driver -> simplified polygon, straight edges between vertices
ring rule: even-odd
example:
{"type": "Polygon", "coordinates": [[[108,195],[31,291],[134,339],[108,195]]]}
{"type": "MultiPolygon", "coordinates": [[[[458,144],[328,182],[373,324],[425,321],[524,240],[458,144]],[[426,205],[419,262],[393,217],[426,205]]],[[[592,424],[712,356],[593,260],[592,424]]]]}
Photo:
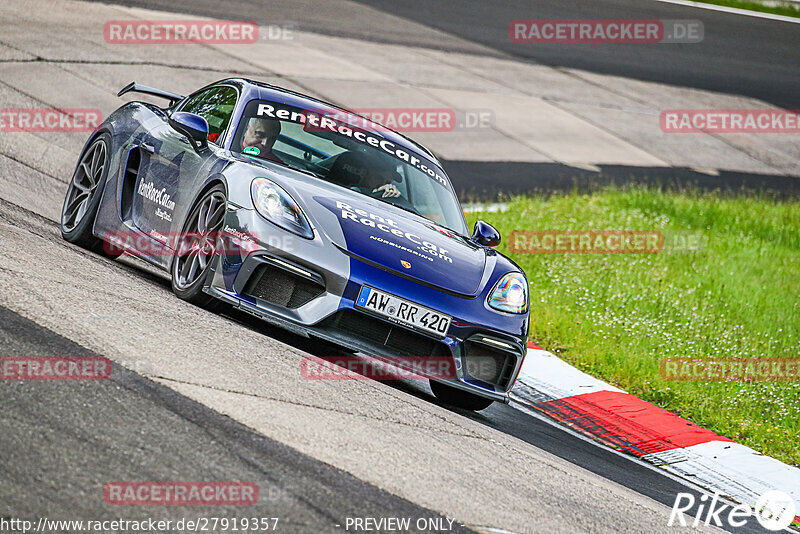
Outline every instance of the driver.
{"type": "Polygon", "coordinates": [[[367,172],[365,179],[362,180],[361,186],[365,189],[371,191],[368,193],[372,196],[379,196],[382,198],[395,198],[400,197],[401,192],[393,182],[398,172],[391,166],[382,162],[381,164],[370,167],[367,172]]]}
{"type": "Polygon", "coordinates": [[[398,178],[397,172],[393,165],[383,160],[368,159],[365,155],[354,152],[347,152],[340,155],[335,162],[329,174],[329,180],[366,195],[375,198],[396,198],[401,196],[401,192],[393,182],[398,178]]]}
{"type": "Polygon", "coordinates": [[[273,147],[281,132],[281,125],[279,120],[263,117],[252,117],[249,121],[242,140],[242,150],[253,147],[257,152],[253,151],[253,154],[261,158],[278,163],[284,163],[272,150],[273,147]]]}

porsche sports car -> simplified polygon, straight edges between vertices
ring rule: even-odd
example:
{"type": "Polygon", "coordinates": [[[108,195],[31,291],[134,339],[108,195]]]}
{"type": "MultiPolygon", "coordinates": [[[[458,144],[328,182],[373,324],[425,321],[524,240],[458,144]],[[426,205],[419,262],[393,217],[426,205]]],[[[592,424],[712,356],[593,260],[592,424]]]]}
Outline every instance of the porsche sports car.
{"type": "Polygon", "coordinates": [[[108,255],[133,254],[171,273],[172,287],[177,297],[207,308],[221,301],[304,336],[320,338],[361,354],[387,359],[410,357],[451,361],[455,372],[431,380],[431,390],[443,402],[470,410],[484,409],[494,401],[506,402],[523,360],[528,336],[529,286],[524,272],[512,261],[493,249],[501,240],[496,229],[479,220],[470,233],[451,182],[432,152],[402,135],[334,105],[278,87],[244,79],[224,79],[186,97],[133,82],[118,93],[136,92],[167,99],[168,107],[130,101],[108,116],[86,142],[65,197],[60,224],[65,240],[108,255]],[[217,247],[222,235],[237,246],[217,247]]]}

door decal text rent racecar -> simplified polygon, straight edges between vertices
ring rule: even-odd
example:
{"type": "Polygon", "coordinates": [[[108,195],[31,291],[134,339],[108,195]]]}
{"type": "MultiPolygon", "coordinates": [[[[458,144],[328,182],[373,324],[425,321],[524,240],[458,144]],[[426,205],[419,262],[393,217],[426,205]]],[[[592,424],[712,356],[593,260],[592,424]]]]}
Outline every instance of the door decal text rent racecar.
{"type": "Polygon", "coordinates": [[[172,221],[172,212],[175,207],[175,202],[171,199],[170,195],[166,193],[166,187],[159,190],[155,187],[153,182],[140,182],[137,192],[140,196],[154,203],[158,206],[155,211],[155,215],[161,219],[170,222],[172,221]],[[161,209],[163,206],[168,212],[161,209]]]}

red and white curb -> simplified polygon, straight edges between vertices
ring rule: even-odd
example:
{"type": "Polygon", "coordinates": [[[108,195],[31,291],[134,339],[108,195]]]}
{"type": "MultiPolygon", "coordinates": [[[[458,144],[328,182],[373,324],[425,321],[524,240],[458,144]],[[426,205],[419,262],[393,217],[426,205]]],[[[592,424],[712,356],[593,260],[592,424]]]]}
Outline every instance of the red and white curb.
{"type": "MultiPolygon", "coordinates": [[[[511,392],[511,400],[543,414],[608,446],[640,458],[709,490],[725,495],[738,502],[753,506],[761,495],[770,490],[783,491],[795,501],[795,510],[800,514],[800,470],[719,435],[578,370],[554,355],[529,342],[527,354],[516,383],[511,392]]],[[[799,514],[794,521],[800,522],[799,514]]]]}

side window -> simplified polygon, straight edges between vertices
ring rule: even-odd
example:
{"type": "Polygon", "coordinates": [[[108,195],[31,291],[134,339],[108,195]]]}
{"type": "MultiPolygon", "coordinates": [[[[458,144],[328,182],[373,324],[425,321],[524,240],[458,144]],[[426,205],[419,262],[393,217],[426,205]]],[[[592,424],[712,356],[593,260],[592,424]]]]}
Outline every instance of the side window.
{"type": "Polygon", "coordinates": [[[217,143],[229,124],[237,99],[237,92],[233,87],[221,86],[202,91],[190,97],[179,111],[194,113],[201,116],[208,122],[209,128],[208,142],[217,143]]]}

